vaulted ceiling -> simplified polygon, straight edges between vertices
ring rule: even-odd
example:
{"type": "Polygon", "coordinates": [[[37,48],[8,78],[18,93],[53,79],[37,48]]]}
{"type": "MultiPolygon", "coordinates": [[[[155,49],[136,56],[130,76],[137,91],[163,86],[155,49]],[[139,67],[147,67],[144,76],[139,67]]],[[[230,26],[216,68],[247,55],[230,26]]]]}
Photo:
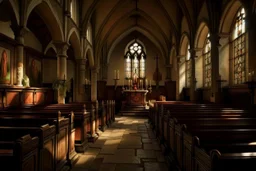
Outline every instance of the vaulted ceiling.
{"type": "Polygon", "coordinates": [[[139,32],[145,36],[157,47],[162,54],[166,56],[169,54],[169,49],[180,33],[181,23],[183,16],[194,14],[191,7],[195,5],[201,8],[204,0],[88,0],[84,2],[82,10],[82,22],[84,29],[86,28],[88,19],[91,19],[94,30],[95,50],[100,51],[103,46],[110,47],[117,43],[116,40],[120,41],[127,36],[134,32],[134,33],[139,32]]]}

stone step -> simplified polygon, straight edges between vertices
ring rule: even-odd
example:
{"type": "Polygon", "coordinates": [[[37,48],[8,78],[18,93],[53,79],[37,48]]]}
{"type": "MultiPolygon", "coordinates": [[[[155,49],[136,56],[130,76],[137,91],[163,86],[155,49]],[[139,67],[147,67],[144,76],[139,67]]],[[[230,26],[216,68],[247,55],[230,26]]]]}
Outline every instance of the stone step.
{"type": "Polygon", "coordinates": [[[124,108],[121,110],[126,111],[149,111],[147,110],[143,108],[143,109],[129,108],[124,108]]]}
{"type": "Polygon", "coordinates": [[[148,116],[148,112],[120,112],[120,115],[125,116],[148,116]]]}
{"type": "Polygon", "coordinates": [[[150,111],[144,110],[136,110],[138,111],[132,110],[121,110],[121,112],[125,112],[123,113],[128,112],[141,113],[148,113],[150,111]]]}

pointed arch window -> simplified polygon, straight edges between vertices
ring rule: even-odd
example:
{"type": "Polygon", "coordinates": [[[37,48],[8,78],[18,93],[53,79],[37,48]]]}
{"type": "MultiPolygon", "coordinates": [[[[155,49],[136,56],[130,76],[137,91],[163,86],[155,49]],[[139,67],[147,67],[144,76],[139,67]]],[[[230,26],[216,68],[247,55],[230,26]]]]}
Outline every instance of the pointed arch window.
{"type": "Polygon", "coordinates": [[[141,78],[145,78],[145,73],[146,59],[146,55],[144,51],[144,49],[142,45],[135,41],[134,43],[129,46],[125,56],[125,75],[126,79],[131,79],[132,77],[141,78]]]}
{"type": "Polygon", "coordinates": [[[211,43],[209,39],[210,38],[210,34],[208,34],[207,37],[205,45],[203,52],[204,60],[204,87],[210,87],[211,85],[211,43]]]}
{"type": "Polygon", "coordinates": [[[190,87],[191,73],[191,63],[190,56],[191,58],[190,50],[190,46],[189,43],[187,47],[186,62],[186,87],[190,87]]]}
{"type": "Polygon", "coordinates": [[[233,42],[232,40],[233,46],[234,72],[234,84],[240,84],[244,82],[245,82],[245,63],[246,53],[245,49],[246,43],[245,31],[246,33],[245,24],[245,16],[246,16],[244,8],[241,8],[238,12],[236,17],[235,22],[233,33],[233,42]]]}

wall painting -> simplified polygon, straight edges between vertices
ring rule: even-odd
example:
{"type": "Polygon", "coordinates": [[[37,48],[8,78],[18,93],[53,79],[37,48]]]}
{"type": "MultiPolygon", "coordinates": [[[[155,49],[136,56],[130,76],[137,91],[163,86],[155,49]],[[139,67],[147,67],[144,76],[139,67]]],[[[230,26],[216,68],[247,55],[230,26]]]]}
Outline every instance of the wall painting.
{"type": "Polygon", "coordinates": [[[37,57],[29,55],[28,57],[27,55],[27,75],[29,78],[30,86],[33,87],[40,87],[42,82],[42,75],[41,60],[37,57]]]}
{"type": "Polygon", "coordinates": [[[0,47],[0,56],[1,54],[0,59],[0,84],[10,84],[11,73],[10,68],[10,57],[11,53],[10,50],[2,47],[0,47]]]}

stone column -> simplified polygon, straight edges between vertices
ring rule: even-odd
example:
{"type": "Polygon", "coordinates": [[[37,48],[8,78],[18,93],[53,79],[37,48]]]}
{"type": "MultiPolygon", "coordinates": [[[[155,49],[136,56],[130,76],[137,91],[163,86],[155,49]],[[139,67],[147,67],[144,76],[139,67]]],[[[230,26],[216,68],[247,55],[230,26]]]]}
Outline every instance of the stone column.
{"type": "Polygon", "coordinates": [[[78,68],[78,101],[80,102],[85,101],[85,74],[86,68],[85,63],[86,65],[86,59],[79,59],[77,60],[78,68]]]}
{"type": "Polygon", "coordinates": [[[191,64],[191,72],[190,87],[190,101],[194,101],[196,100],[195,95],[196,82],[195,71],[195,63],[196,53],[195,49],[190,49],[191,58],[190,56],[191,64]]]}
{"type": "MultiPolygon", "coordinates": [[[[54,45],[56,46],[57,52],[57,80],[66,80],[67,78],[67,52],[69,45],[65,42],[55,42],[54,45]]],[[[58,89],[58,103],[60,104],[64,104],[65,102],[65,95],[63,95],[58,89]]]]}
{"type": "Polygon", "coordinates": [[[97,99],[97,80],[98,68],[92,68],[91,71],[91,101],[95,102],[97,99]]]}
{"type": "Polygon", "coordinates": [[[17,30],[15,30],[15,39],[17,40],[18,44],[16,48],[16,82],[17,86],[23,86],[22,84],[22,80],[24,76],[25,71],[24,66],[24,34],[28,31],[24,28],[20,28],[17,30]]]}
{"type": "Polygon", "coordinates": [[[216,33],[212,33],[210,34],[211,48],[211,67],[212,65],[211,74],[211,101],[213,102],[217,102],[219,98],[218,92],[219,86],[219,67],[219,45],[220,47],[219,40],[219,35],[216,33]]]}

